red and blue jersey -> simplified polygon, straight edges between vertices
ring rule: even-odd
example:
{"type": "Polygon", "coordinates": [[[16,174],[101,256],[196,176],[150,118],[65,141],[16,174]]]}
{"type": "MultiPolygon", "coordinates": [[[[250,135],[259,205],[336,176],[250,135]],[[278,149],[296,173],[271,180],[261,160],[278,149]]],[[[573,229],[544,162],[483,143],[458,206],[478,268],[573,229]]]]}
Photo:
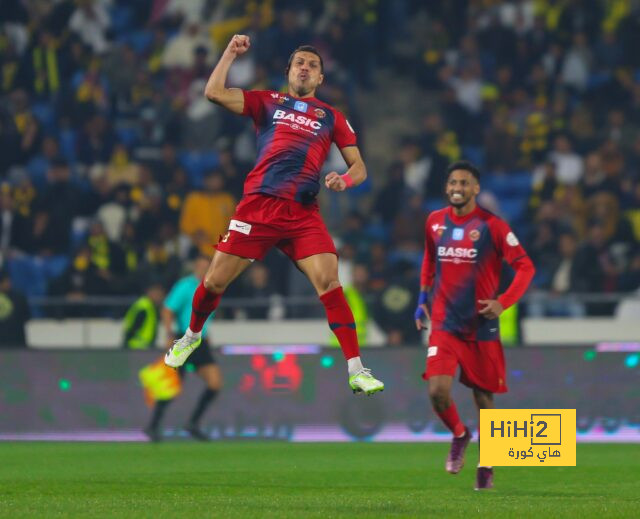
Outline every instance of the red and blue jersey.
{"type": "Polygon", "coordinates": [[[316,98],[297,98],[287,94],[271,91],[244,91],[244,106],[243,115],[249,116],[253,119],[257,133],[257,147],[258,155],[256,164],[245,180],[244,195],[255,194],[264,194],[306,203],[314,202],[320,187],[320,170],[334,141],[339,148],[355,146],[357,142],[355,133],[342,113],[316,98]]]}
{"type": "Polygon", "coordinates": [[[426,244],[421,276],[421,286],[431,287],[430,308],[432,330],[443,330],[469,340],[490,341],[499,339],[498,319],[490,320],[479,314],[479,309],[485,306],[478,300],[498,299],[505,309],[515,302],[525,291],[533,275],[533,265],[524,249],[506,222],[481,207],[477,207],[470,213],[462,217],[456,216],[451,206],[431,213],[427,219],[425,229],[426,244]],[[498,297],[498,290],[503,259],[517,271],[516,279],[505,293],[498,297]]]}

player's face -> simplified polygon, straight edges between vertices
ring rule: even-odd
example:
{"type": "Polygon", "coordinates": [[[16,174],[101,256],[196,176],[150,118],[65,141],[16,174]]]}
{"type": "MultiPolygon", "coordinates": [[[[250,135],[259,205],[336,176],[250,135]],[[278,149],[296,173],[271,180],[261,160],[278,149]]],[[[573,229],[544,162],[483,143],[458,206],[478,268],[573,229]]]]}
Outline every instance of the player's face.
{"type": "Polygon", "coordinates": [[[475,199],[480,190],[479,184],[474,176],[469,172],[465,170],[455,170],[449,174],[446,189],[446,194],[450,204],[454,207],[459,208],[463,207],[471,201],[475,199]]]}
{"type": "Polygon", "coordinates": [[[289,86],[293,94],[298,97],[304,97],[314,93],[315,89],[322,83],[323,79],[321,68],[320,58],[314,53],[304,51],[300,51],[295,54],[291,64],[288,76],[289,86]]]}

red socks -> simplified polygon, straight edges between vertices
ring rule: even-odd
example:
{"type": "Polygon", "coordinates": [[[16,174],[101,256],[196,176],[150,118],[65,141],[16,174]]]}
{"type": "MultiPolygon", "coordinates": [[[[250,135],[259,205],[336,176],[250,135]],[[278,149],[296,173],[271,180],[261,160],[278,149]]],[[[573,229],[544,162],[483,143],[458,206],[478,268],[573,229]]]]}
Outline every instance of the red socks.
{"type": "Polygon", "coordinates": [[[325,307],[329,326],[336,336],[342,349],[345,359],[349,360],[351,358],[359,356],[359,347],[357,338],[356,327],[353,315],[344,295],[342,287],[340,286],[320,296],[321,301],[325,307]]]}
{"type": "Polygon", "coordinates": [[[189,329],[193,332],[200,332],[209,316],[217,307],[220,301],[222,294],[218,294],[211,292],[205,288],[205,287],[202,281],[198,286],[193,296],[191,317],[189,329]]]}
{"type": "Polygon", "coordinates": [[[435,411],[447,427],[453,434],[457,437],[463,434],[465,430],[465,426],[460,420],[455,403],[452,402],[450,406],[445,410],[441,412],[435,411]]]}

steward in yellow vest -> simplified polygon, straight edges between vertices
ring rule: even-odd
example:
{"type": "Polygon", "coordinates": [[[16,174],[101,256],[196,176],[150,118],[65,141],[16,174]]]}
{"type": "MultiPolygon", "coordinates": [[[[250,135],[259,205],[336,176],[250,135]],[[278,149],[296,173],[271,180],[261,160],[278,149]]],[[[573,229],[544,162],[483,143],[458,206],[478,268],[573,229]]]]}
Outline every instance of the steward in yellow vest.
{"type": "Polygon", "coordinates": [[[145,295],[136,300],[128,310],[124,319],[124,347],[131,349],[149,349],[154,347],[158,328],[158,309],[162,303],[165,293],[164,288],[159,284],[153,284],[148,287],[145,295]]]}

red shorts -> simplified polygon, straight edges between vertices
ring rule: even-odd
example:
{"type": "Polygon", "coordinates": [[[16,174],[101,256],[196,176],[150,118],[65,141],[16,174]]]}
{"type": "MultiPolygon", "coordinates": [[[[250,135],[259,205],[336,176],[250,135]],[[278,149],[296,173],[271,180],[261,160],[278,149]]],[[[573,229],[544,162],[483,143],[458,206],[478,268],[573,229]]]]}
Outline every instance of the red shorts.
{"type": "Polygon", "coordinates": [[[460,365],[460,382],[472,388],[477,388],[494,393],[502,393],[507,392],[505,364],[502,346],[500,340],[486,341],[465,340],[448,332],[435,330],[430,333],[424,380],[436,375],[447,375],[454,376],[458,365],[460,365]]]}
{"type": "Polygon", "coordinates": [[[258,194],[244,196],[238,205],[230,223],[228,231],[220,240],[216,247],[219,251],[246,258],[262,260],[271,247],[276,246],[294,261],[322,253],[330,253],[337,254],[335,246],[320,215],[317,204],[304,205],[296,201],[258,194]]]}

